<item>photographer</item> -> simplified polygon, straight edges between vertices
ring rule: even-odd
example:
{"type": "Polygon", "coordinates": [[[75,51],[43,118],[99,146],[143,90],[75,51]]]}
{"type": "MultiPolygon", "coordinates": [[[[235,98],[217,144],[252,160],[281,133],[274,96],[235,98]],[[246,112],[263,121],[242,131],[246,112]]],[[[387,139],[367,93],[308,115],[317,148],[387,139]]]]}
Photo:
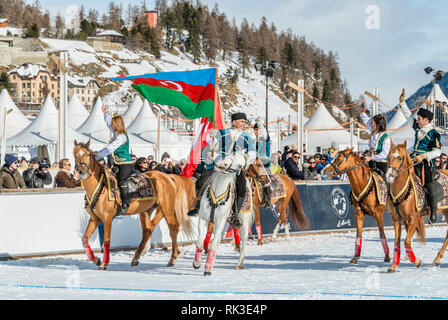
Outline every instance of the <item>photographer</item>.
{"type": "Polygon", "coordinates": [[[28,169],[23,172],[23,178],[28,188],[44,188],[44,185],[50,185],[52,182],[52,178],[48,170],[49,166],[50,166],[49,162],[45,159],[41,160],[39,157],[35,157],[30,160],[30,165],[28,169]]]}

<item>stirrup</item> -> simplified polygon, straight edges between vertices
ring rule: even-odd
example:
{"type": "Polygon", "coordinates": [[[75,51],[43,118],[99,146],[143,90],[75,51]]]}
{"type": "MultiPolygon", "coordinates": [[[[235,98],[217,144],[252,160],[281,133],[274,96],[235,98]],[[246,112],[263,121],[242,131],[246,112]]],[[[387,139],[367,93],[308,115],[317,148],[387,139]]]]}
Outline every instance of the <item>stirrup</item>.
{"type": "Polygon", "coordinates": [[[230,225],[234,228],[238,228],[242,226],[242,224],[241,220],[238,216],[238,213],[234,213],[229,217],[228,221],[230,225]]]}

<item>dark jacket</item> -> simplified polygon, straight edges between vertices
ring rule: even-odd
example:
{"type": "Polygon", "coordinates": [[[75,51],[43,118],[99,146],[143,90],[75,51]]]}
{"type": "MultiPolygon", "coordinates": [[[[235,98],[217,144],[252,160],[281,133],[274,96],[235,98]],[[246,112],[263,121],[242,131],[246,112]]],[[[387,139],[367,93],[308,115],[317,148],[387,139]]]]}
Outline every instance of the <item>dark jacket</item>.
{"type": "Polygon", "coordinates": [[[51,175],[48,171],[45,173],[42,171],[38,169],[33,168],[29,168],[23,172],[23,178],[28,188],[44,188],[44,185],[48,185],[52,183],[52,179],[51,175]]]}
{"type": "Polygon", "coordinates": [[[284,167],[289,177],[290,177],[295,180],[304,180],[304,173],[298,169],[298,168],[292,157],[291,157],[287,159],[284,164],[284,167]]]}
{"type": "Polygon", "coordinates": [[[1,183],[0,187],[2,188],[9,189],[24,189],[26,188],[26,184],[19,171],[17,169],[15,172],[11,172],[8,167],[5,165],[1,167],[1,177],[0,179],[1,183]]]}
{"type": "Polygon", "coordinates": [[[167,174],[173,174],[173,170],[172,167],[168,166],[168,168],[167,168],[160,163],[155,169],[155,170],[160,171],[167,174]]]}
{"type": "Polygon", "coordinates": [[[312,167],[308,167],[304,168],[304,179],[307,180],[317,180],[317,178],[318,172],[317,167],[311,168],[312,167]]]}

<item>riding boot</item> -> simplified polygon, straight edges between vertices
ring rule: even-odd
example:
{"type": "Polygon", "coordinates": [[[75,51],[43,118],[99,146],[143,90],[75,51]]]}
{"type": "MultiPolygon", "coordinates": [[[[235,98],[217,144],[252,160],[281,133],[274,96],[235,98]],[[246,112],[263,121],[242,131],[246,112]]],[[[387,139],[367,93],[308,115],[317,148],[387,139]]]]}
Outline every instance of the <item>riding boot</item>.
{"type": "Polygon", "coordinates": [[[200,199],[197,199],[195,203],[195,207],[187,213],[188,216],[193,217],[198,215],[200,206],[200,199]]]}
{"type": "Polygon", "coordinates": [[[441,183],[435,182],[431,182],[427,184],[426,183],[427,197],[428,201],[431,211],[430,217],[429,219],[431,223],[435,223],[437,219],[437,206],[438,202],[442,199],[443,195],[443,189],[440,184],[441,183]]]}
{"type": "Polygon", "coordinates": [[[272,191],[270,185],[269,186],[265,186],[263,189],[265,197],[265,201],[267,209],[272,207],[271,198],[272,191]]]}
{"type": "Polygon", "coordinates": [[[122,204],[117,213],[117,216],[124,215],[125,215],[130,205],[130,200],[129,187],[128,185],[123,183],[119,186],[121,199],[122,204]]]}
{"type": "Polygon", "coordinates": [[[233,212],[229,218],[229,223],[232,227],[237,228],[241,227],[242,225],[241,219],[239,217],[239,213],[241,209],[244,202],[244,197],[238,197],[234,204],[234,208],[233,212]]]}

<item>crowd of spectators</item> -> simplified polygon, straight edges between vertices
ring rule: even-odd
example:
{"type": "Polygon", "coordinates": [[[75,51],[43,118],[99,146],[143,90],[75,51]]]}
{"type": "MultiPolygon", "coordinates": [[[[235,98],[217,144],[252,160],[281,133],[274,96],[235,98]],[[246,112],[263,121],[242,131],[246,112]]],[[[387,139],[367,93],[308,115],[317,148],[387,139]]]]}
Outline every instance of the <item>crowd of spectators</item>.
{"type": "MultiPolygon", "coordinates": [[[[35,157],[28,161],[23,156],[20,160],[14,155],[10,154],[6,154],[4,164],[1,168],[0,173],[0,188],[9,189],[43,188],[50,185],[55,188],[65,187],[66,188],[73,188],[81,186],[80,173],[74,166],[69,159],[63,159],[51,165],[49,160],[35,157]],[[56,176],[52,177],[49,170],[57,170],[56,176]]],[[[134,164],[134,173],[141,173],[154,170],[160,171],[169,174],[180,174],[186,165],[186,160],[182,159],[178,161],[174,161],[168,153],[163,153],[160,163],[155,161],[153,156],[143,157],[138,158],[134,155],[130,155],[134,164]]],[[[103,165],[108,165],[107,161],[103,159],[99,163],[103,165]]]]}

